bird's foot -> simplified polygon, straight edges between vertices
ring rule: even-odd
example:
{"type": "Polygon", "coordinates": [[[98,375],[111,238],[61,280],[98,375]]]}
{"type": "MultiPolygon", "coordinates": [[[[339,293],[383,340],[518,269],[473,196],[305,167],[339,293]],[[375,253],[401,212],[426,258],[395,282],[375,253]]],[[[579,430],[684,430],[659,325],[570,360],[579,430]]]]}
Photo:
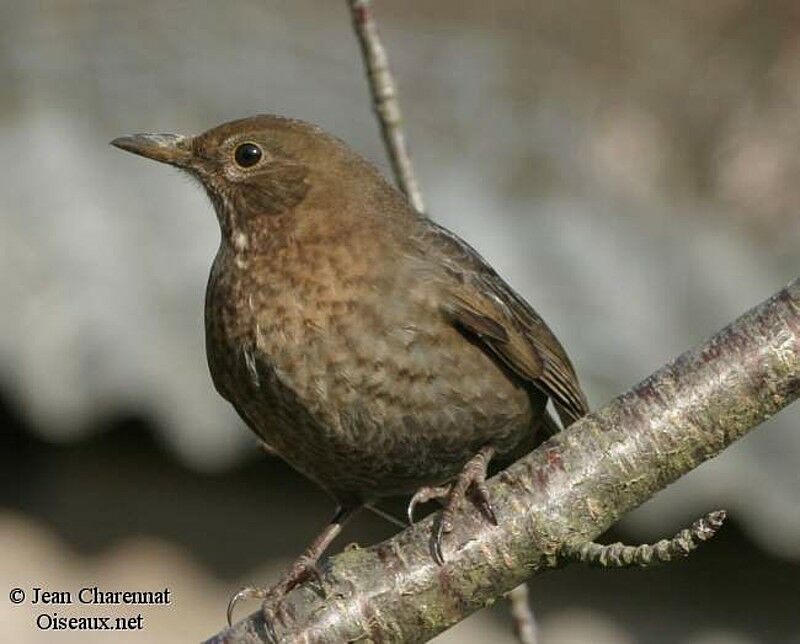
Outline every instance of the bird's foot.
{"type": "Polygon", "coordinates": [[[426,503],[432,500],[446,500],[450,492],[451,486],[448,485],[444,486],[425,486],[418,489],[416,493],[412,496],[407,508],[407,514],[409,525],[414,525],[414,516],[415,510],[418,505],[426,503]]]}
{"type": "Polygon", "coordinates": [[[443,548],[444,535],[452,531],[453,527],[453,518],[467,496],[471,499],[489,521],[494,525],[498,523],[493,509],[489,499],[488,490],[485,482],[488,465],[495,452],[495,448],[491,446],[485,446],[467,462],[463,469],[448,490],[445,506],[441,514],[433,541],[432,548],[433,557],[437,564],[444,565],[443,548]]]}
{"type": "Polygon", "coordinates": [[[272,641],[278,641],[273,627],[276,620],[283,620],[283,602],[287,594],[297,586],[307,581],[313,581],[319,592],[324,595],[321,576],[316,559],[304,555],[297,559],[285,573],[279,582],[270,588],[246,586],[242,588],[231,597],[227,610],[228,625],[232,624],[234,608],[240,601],[254,599],[262,599],[262,610],[268,635],[272,641]]]}
{"type": "Polygon", "coordinates": [[[233,620],[233,611],[238,602],[247,599],[263,599],[262,610],[265,621],[266,633],[272,642],[276,642],[274,625],[276,618],[283,621],[283,602],[286,596],[292,589],[306,581],[313,581],[320,594],[324,596],[324,588],[321,575],[317,563],[324,552],[341,530],[343,525],[357,512],[361,504],[340,506],[331,521],[310,545],[302,556],[297,559],[285,573],[277,584],[271,588],[245,587],[234,594],[228,604],[227,615],[229,626],[233,620]]]}

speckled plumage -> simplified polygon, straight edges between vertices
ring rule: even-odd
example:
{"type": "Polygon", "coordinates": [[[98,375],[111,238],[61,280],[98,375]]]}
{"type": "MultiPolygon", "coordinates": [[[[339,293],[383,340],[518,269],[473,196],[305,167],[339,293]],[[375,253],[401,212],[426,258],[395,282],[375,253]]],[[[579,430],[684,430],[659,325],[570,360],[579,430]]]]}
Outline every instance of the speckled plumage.
{"type": "MultiPolygon", "coordinates": [[[[216,387],[234,405],[255,431],[288,462],[340,498],[356,496],[369,501],[378,496],[409,492],[424,484],[440,483],[453,477],[482,444],[495,441],[507,452],[531,431],[533,412],[529,393],[512,381],[479,347],[466,341],[436,305],[440,278],[415,246],[397,243],[376,244],[374,231],[367,226],[348,231],[315,230],[309,238],[301,234],[289,235],[282,249],[245,260],[224,244],[215,261],[206,298],[207,352],[216,387]]],[[[406,226],[422,225],[409,216],[406,226]]]]}
{"type": "Polygon", "coordinates": [[[233,136],[235,141],[254,139],[258,131],[275,151],[308,170],[294,173],[307,189],[288,190],[304,197],[292,208],[242,214],[225,187],[208,186],[222,223],[223,237],[209,280],[206,301],[207,354],[214,383],[260,437],[292,465],[338,497],[373,499],[380,496],[413,492],[418,486],[448,482],[479,447],[490,442],[506,453],[531,436],[543,411],[545,397],[472,337],[449,309],[458,297],[473,301],[468,289],[491,284],[492,304],[501,313],[499,323],[517,325],[515,315],[541,333],[571,379],[575,377],[562,350],[542,322],[465,243],[415,212],[378,172],[337,140],[308,124],[271,117],[258,117],[223,126],[195,139],[195,149],[209,156],[233,136]]]}
{"type": "Polygon", "coordinates": [[[205,308],[208,363],[215,386],[252,428],[277,453],[348,507],[454,480],[479,449],[505,457],[530,449],[546,416],[545,405],[549,396],[567,423],[586,412],[586,402],[566,354],[543,321],[466,243],[415,211],[378,171],[338,140],[313,125],[273,116],[260,116],[224,124],[192,139],[150,134],[116,140],[119,147],[180,166],[200,180],[214,204],[222,232],[221,245],[210,273],[205,308]],[[252,169],[237,165],[234,150],[251,142],[264,154],[252,169]]]}

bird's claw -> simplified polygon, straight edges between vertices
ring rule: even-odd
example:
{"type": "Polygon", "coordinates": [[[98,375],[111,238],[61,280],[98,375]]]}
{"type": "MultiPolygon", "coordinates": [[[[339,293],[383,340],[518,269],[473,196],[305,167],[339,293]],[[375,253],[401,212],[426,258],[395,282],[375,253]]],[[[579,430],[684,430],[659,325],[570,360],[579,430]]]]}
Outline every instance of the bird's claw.
{"type": "Polygon", "coordinates": [[[274,611],[280,611],[280,605],[274,608],[267,599],[266,599],[262,605],[262,614],[264,621],[265,631],[269,644],[278,644],[277,632],[276,632],[275,627],[276,615],[274,611]]]}
{"type": "Polygon", "coordinates": [[[325,588],[323,583],[322,572],[319,566],[314,562],[308,562],[304,570],[303,578],[294,585],[303,581],[308,581],[312,583],[317,594],[324,599],[326,596],[325,588]]]}
{"type": "Polygon", "coordinates": [[[498,526],[498,521],[489,497],[488,489],[484,481],[475,482],[471,488],[471,493],[473,501],[491,524],[495,526],[498,526]]]}
{"type": "Polygon", "coordinates": [[[432,552],[434,560],[438,566],[443,566],[445,562],[442,546],[443,547],[444,535],[452,530],[452,526],[442,518],[438,523],[435,536],[432,545],[432,552]]]}
{"type": "Polygon", "coordinates": [[[414,525],[414,515],[415,509],[418,505],[423,504],[436,499],[446,499],[450,491],[450,486],[424,486],[417,490],[409,502],[407,509],[407,514],[409,525],[414,525]]]}
{"type": "Polygon", "coordinates": [[[441,566],[445,563],[443,551],[444,536],[453,530],[453,518],[467,494],[492,525],[498,525],[497,518],[489,499],[488,489],[485,483],[487,467],[495,451],[493,447],[489,446],[483,448],[471,459],[467,463],[462,471],[450,487],[444,509],[442,510],[432,544],[432,552],[435,562],[441,566]]]}
{"type": "Polygon", "coordinates": [[[257,587],[245,586],[238,590],[230,599],[227,608],[227,619],[229,627],[233,622],[233,614],[236,604],[242,600],[257,599],[264,599],[268,597],[270,593],[270,589],[261,587],[257,587]]]}
{"type": "Polygon", "coordinates": [[[263,599],[262,611],[267,629],[272,641],[276,641],[274,627],[275,615],[281,611],[283,599],[294,588],[304,582],[311,581],[314,585],[317,592],[324,598],[325,594],[321,569],[317,566],[316,561],[302,556],[292,566],[279,583],[270,588],[245,586],[238,591],[230,598],[227,610],[228,625],[232,625],[233,612],[237,603],[243,600],[254,599],[263,599]]]}

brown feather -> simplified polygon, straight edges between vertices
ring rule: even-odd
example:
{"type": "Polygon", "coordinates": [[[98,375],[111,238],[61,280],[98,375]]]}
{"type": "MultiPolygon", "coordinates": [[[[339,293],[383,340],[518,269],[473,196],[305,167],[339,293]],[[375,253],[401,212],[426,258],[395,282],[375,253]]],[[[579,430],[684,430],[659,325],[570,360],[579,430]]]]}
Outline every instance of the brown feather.
{"type": "Polygon", "coordinates": [[[456,324],[473,334],[489,353],[500,359],[521,378],[537,387],[552,399],[565,426],[589,412],[588,403],[568,356],[548,326],[526,301],[519,296],[486,262],[474,249],[454,234],[426,219],[423,236],[426,248],[433,244],[442,254],[441,265],[450,267],[448,285],[449,300],[443,306],[445,314],[456,324]]]}

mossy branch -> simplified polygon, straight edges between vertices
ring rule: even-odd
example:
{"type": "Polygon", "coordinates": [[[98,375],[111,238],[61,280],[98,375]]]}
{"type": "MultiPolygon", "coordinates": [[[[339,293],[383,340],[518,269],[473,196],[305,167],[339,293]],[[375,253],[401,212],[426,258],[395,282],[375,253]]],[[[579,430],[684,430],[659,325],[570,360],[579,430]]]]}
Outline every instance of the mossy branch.
{"type": "MultiPolygon", "coordinates": [[[[545,442],[542,446],[489,481],[489,489],[500,526],[491,527],[473,507],[465,507],[448,538],[447,564],[438,567],[431,558],[430,544],[435,515],[375,546],[347,551],[325,561],[322,570],[324,597],[305,585],[286,596],[283,621],[274,625],[281,641],[323,643],[364,641],[419,642],[428,640],[474,612],[490,604],[532,576],[563,565],[562,552],[594,538],[654,494],[721,451],[795,399],[800,393],[800,283],[799,279],[696,348],[684,354],[624,394],[545,442]]],[[[262,614],[257,612],[209,640],[213,642],[258,642],[266,639],[262,614]]],[[[666,548],[687,548],[708,535],[721,517],[710,516],[710,521],[666,548]]]]}

